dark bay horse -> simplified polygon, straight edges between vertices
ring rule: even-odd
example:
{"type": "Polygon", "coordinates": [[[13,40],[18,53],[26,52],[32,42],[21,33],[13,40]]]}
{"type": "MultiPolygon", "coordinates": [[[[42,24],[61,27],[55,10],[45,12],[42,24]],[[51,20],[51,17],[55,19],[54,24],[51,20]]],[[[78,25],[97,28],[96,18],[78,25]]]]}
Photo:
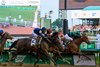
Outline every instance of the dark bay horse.
{"type": "Polygon", "coordinates": [[[13,38],[9,33],[5,32],[2,36],[0,42],[0,56],[2,56],[2,51],[3,53],[5,42],[6,44],[7,39],[12,39],[13,38]]]}
{"type": "MultiPolygon", "coordinates": [[[[36,52],[36,53],[41,54],[42,51],[42,55],[37,55],[38,56],[37,61],[35,62],[34,67],[37,63],[39,61],[39,59],[41,59],[41,56],[44,55],[47,57],[48,60],[51,60],[56,65],[57,65],[53,58],[50,56],[49,51],[51,50],[49,49],[52,46],[54,48],[55,47],[56,49],[55,51],[58,49],[57,47],[59,47],[61,49],[62,45],[60,44],[60,41],[59,44],[57,44],[56,45],[52,43],[48,38],[45,39],[45,38],[43,38],[41,39],[41,43],[40,44],[38,43],[38,47],[34,45],[33,46],[31,46],[31,38],[24,38],[24,39],[19,39],[15,41],[11,46],[10,49],[11,49],[16,46],[16,51],[14,53],[16,53],[12,57],[11,59],[9,59],[9,61],[12,61],[18,54],[21,54],[26,52],[27,53],[27,52],[36,52]],[[57,47],[54,46],[57,46],[57,47]],[[40,50],[39,50],[40,49],[40,50]]],[[[40,37],[41,38],[41,37],[40,37]]],[[[38,39],[38,38],[37,38],[38,39]]],[[[58,40],[59,41],[59,40],[58,40]]]]}
{"type": "MultiPolygon", "coordinates": [[[[20,54],[33,53],[33,52],[37,53],[39,58],[42,57],[38,54],[40,54],[39,49],[38,51],[37,45],[31,45],[31,42],[32,38],[21,38],[23,39],[19,39],[13,42],[9,49],[10,50],[13,48],[17,49],[13,52],[11,59],[10,57],[8,61],[10,62],[13,61],[16,57],[16,56],[20,54]]],[[[36,65],[37,61],[36,63],[33,65],[36,65]]],[[[22,64],[21,63],[21,65],[22,65],[22,64]]]]}

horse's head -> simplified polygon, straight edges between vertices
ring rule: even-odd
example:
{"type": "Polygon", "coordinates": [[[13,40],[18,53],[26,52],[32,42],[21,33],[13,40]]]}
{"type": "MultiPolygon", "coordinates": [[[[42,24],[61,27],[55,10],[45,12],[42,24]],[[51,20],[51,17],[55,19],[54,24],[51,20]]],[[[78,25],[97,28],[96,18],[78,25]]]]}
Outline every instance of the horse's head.
{"type": "Polygon", "coordinates": [[[55,32],[54,34],[53,32],[53,37],[56,44],[60,50],[64,50],[64,46],[62,44],[63,35],[60,33],[59,32],[55,32]]]}
{"type": "Polygon", "coordinates": [[[4,37],[6,39],[13,39],[13,37],[7,32],[6,32],[1,36],[4,37]]]}
{"type": "Polygon", "coordinates": [[[90,40],[89,39],[86,35],[87,34],[82,34],[82,37],[81,37],[83,41],[87,43],[88,44],[90,44],[90,40]]]}

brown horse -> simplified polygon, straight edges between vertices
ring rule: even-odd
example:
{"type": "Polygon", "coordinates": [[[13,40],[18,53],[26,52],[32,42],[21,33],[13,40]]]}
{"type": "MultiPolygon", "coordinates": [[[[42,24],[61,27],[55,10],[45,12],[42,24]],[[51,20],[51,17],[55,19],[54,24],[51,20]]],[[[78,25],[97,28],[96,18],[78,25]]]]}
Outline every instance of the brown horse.
{"type": "Polygon", "coordinates": [[[80,46],[82,42],[87,42],[85,43],[90,44],[90,40],[88,38],[85,34],[81,34],[78,38],[74,39],[73,40],[68,42],[69,41],[65,38],[63,33],[60,33],[61,40],[65,43],[66,43],[67,47],[68,48],[64,47],[66,48],[65,51],[67,50],[67,52],[72,53],[74,53],[79,54],[80,50],[80,46]]]}
{"type": "MultiPolygon", "coordinates": [[[[37,47],[39,46],[35,45],[31,45],[31,42],[32,38],[21,38],[23,39],[19,39],[13,42],[9,49],[10,51],[13,47],[17,47],[14,49],[16,49],[12,54],[12,55],[11,59],[10,57],[8,61],[10,62],[14,60],[15,59],[17,55],[22,54],[31,53],[35,52],[38,56],[40,58],[41,58],[41,54],[40,56],[41,51],[40,53],[37,47]]],[[[36,65],[37,61],[36,62],[34,65],[36,65]]],[[[22,65],[22,64],[21,63],[21,65],[22,65]]]]}
{"type": "Polygon", "coordinates": [[[12,39],[13,38],[9,33],[5,32],[2,36],[0,42],[0,56],[2,56],[2,51],[3,53],[5,42],[6,44],[7,39],[12,39]]]}
{"type": "Polygon", "coordinates": [[[85,43],[90,44],[90,40],[88,38],[85,34],[81,34],[83,35],[79,38],[75,39],[74,40],[69,42],[66,49],[65,48],[65,52],[73,54],[78,54],[80,58],[80,54],[81,55],[85,56],[88,60],[92,60],[90,58],[85,55],[85,54],[80,51],[80,44],[83,42],[87,42],[85,43]]]}
{"type": "Polygon", "coordinates": [[[81,34],[83,35],[79,38],[75,39],[74,40],[69,42],[67,46],[68,47],[68,51],[71,53],[76,53],[76,54],[80,52],[80,46],[82,42],[87,42],[85,43],[90,44],[90,40],[88,38],[85,34],[81,34]]]}
{"type": "MultiPolygon", "coordinates": [[[[80,51],[80,45],[82,42],[86,42],[87,44],[90,44],[90,42],[88,38],[85,34],[82,34],[81,36],[75,39],[73,41],[70,41],[68,42],[68,40],[66,40],[66,38],[65,38],[63,33],[60,33],[61,39],[62,41],[65,42],[66,45],[65,46],[67,46],[67,47],[65,47],[64,51],[62,52],[62,55],[63,53],[78,54],[80,58],[80,55],[82,55],[85,56],[86,58],[90,60],[90,58],[88,57],[85,54],[80,51]],[[66,42],[67,42],[67,43],[66,42]]],[[[56,61],[58,58],[57,58],[57,55],[53,57],[56,58],[56,61]]],[[[65,61],[66,63],[67,61],[65,61]]],[[[62,59],[63,60],[63,59],[62,59]]]]}
{"type": "MultiPolygon", "coordinates": [[[[49,55],[49,51],[50,51],[49,47],[53,46],[53,48],[54,48],[54,46],[57,46],[57,47],[55,47],[56,48],[59,47],[61,49],[62,45],[60,44],[60,41],[59,44],[56,44],[56,45],[50,41],[48,38],[42,38],[40,37],[39,40],[40,40],[40,38],[41,38],[41,41],[40,44],[38,43],[38,47],[33,45],[33,46],[31,46],[31,38],[24,38],[24,39],[19,39],[15,41],[15,42],[11,45],[10,49],[12,49],[13,47],[16,46],[16,51],[14,52],[15,53],[9,61],[12,61],[18,54],[27,53],[27,52],[35,52],[39,54],[37,60],[34,65],[36,65],[37,62],[38,62],[42,55],[45,55],[47,57],[47,59],[51,60],[54,64],[57,65],[56,62],[54,61],[54,59],[52,59],[52,57],[49,55]],[[42,55],[40,55],[42,51],[42,55]],[[39,49],[41,49],[39,50],[39,49]]],[[[56,39],[57,41],[59,41],[59,39],[58,40],[56,39]]],[[[38,37],[37,40],[38,40],[38,37]]],[[[56,51],[57,49],[55,50],[56,51]]],[[[54,50],[54,49],[53,49],[54,50]]]]}

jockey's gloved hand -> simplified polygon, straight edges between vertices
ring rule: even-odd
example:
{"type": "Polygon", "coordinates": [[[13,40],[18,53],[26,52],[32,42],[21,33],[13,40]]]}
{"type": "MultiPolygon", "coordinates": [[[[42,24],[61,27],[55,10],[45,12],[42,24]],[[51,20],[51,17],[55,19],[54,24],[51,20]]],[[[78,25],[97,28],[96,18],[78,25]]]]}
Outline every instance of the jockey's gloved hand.
{"type": "Polygon", "coordinates": [[[42,32],[40,29],[39,33],[41,34],[42,32]]]}

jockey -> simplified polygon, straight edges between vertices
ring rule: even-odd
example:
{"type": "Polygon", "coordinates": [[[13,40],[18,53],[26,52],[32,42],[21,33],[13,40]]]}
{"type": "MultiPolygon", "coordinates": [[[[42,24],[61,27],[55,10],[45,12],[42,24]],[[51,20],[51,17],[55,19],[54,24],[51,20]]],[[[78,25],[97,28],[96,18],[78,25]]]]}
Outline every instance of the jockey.
{"type": "Polygon", "coordinates": [[[0,30],[0,40],[4,32],[3,30],[0,30]]]}
{"type": "Polygon", "coordinates": [[[36,45],[36,41],[37,43],[36,38],[40,35],[41,29],[40,28],[35,28],[32,33],[32,36],[31,45],[36,45]]]}
{"type": "Polygon", "coordinates": [[[40,28],[36,28],[33,30],[33,34],[36,35],[40,36],[45,37],[45,36],[47,33],[47,29],[44,27],[40,28]]]}
{"type": "Polygon", "coordinates": [[[68,32],[68,36],[69,36],[74,39],[76,39],[80,37],[81,36],[80,31],[73,31],[69,33],[68,32]]]}
{"type": "MultiPolygon", "coordinates": [[[[40,28],[36,28],[34,29],[32,34],[33,38],[33,42],[36,42],[36,40],[35,39],[39,36],[45,38],[46,30],[48,30],[44,27],[40,28]]],[[[41,38],[39,39],[41,40],[41,38]]],[[[40,41],[40,42],[41,42],[42,41],[40,41]]],[[[36,43],[34,43],[34,44],[35,44],[36,43]]]]}
{"type": "Polygon", "coordinates": [[[41,29],[39,28],[35,28],[33,31],[32,35],[38,37],[36,36],[40,35],[41,31],[41,29]]]}
{"type": "MultiPolygon", "coordinates": [[[[65,35],[62,33],[62,30],[59,31],[59,33],[62,41],[63,46],[66,47],[67,44],[68,44],[68,42],[69,42],[73,40],[73,38],[70,37],[68,34],[65,34],[65,35]]],[[[69,31],[71,31],[69,30],[69,31]]],[[[70,32],[69,33],[70,33],[70,32]]]]}
{"type": "Polygon", "coordinates": [[[42,27],[41,30],[41,36],[44,37],[45,37],[47,33],[47,29],[44,27],[42,27]]]}
{"type": "Polygon", "coordinates": [[[65,36],[64,36],[66,40],[71,41],[74,39],[69,36],[67,35],[69,34],[65,34],[65,36]]]}

